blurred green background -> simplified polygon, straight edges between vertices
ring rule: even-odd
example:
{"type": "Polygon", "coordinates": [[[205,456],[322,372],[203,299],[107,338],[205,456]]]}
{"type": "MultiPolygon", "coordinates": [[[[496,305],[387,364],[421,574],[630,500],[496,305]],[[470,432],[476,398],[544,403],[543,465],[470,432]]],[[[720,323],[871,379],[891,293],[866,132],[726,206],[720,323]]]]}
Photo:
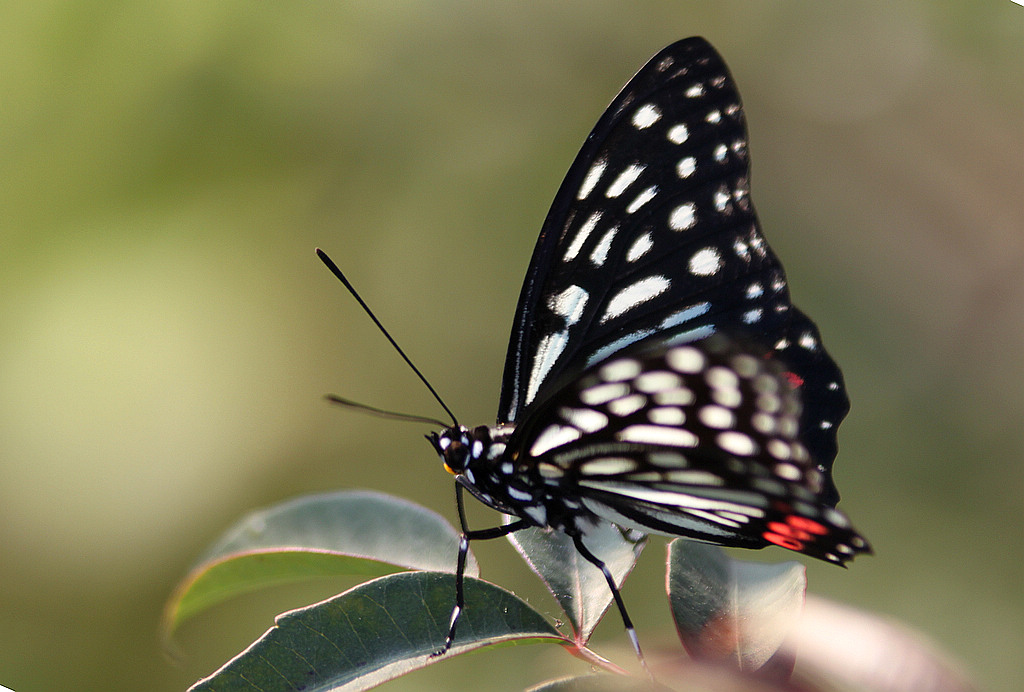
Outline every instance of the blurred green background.
{"type": "MultiPolygon", "coordinates": [[[[960,658],[986,690],[1023,689],[1024,362],[1024,9],[1006,0],[822,3],[818,0],[498,3],[462,2],[78,2],[4,3],[0,17],[0,683],[16,690],[179,690],[211,671],[268,628],[275,613],[329,596],[352,582],[317,583],[231,602],[183,627],[170,657],[157,636],[162,604],[203,548],[244,512],[300,494],[356,486],[396,493],[454,517],[451,483],[415,426],[367,418],[324,403],[327,391],[415,413],[440,415],[438,408],[311,251],[328,249],[464,422],[491,422],[513,309],[537,232],[565,170],[606,103],[646,59],[676,38],[703,34],[723,53],[739,84],[750,122],[754,197],[769,239],[786,264],[796,302],[815,318],[845,373],[854,408],[842,429],[836,476],[845,508],[878,552],[845,570],[809,564],[811,590],[918,628],[960,658]]],[[[518,688],[552,675],[587,669],[556,648],[522,647],[452,660],[394,683],[390,690],[518,688]]],[[[663,541],[650,545],[624,594],[651,655],[674,640],[663,591],[663,541]]],[[[555,617],[556,607],[507,544],[498,540],[478,549],[484,576],[521,593],[555,617]]],[[[620,622],[611,616],[598,632],[597,650],[630,661],[620,622]]],[[[778,561],[793,556],[773,549],[757,556],[778,561]]]]}

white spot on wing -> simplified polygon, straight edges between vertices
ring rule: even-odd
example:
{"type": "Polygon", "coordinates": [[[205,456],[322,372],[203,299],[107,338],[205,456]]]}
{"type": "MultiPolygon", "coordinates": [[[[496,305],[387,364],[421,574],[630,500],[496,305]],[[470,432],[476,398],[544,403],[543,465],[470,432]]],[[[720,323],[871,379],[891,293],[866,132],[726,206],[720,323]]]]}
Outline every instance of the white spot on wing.
{"type": "Polygon", "coordinates": [[[674,407],[658,407],[647,411],[648,419],[654,424],[666,426],[677,426],[682,425],[685,421],[685,414],[680,408],[674,407]]]}
{"type": "Polygon", "coordinates": [[[604,414],[598,411],[591,409],[575,409],[563,407],[559,412],[563,419],[572,425],[582,430],[583,432],[592,433],[602,429],[608,424],[608,417],[604,414]]]}
{"type": "Polygon", "coordinates": [[[667,390],[654,393],[653,398],[656,403],[662,405],[673,405],[686,406],[691,404],[696,400],[693,391],[685,387],[680,387],[679,389],[667,390]]]}
{"type": "Polygon", "coordinates": [[[522,510],[533,520],[539,525],[543,526],[547,525],[546,507],[543,505],[534,505],[532,506],[523,507],[522,510]]]}
{"type": "Polygon", "coordinates": [[[620,382],[629,379],[635,378],[641,371],[641,366],[639,362],[630,358],[621,358],[602,366],[599,372],[600,376],[607,382],[620,382]]]}
{"type": "Polygon", "coordinates": [[[569,261],[575,258],[578,254],[589,235],[594,230],[602,215],[602,211],[597,211],[590,215],[586,221],[581,226],[576,235],[568,247],[562,261],[569,261]]]}
{"type": "Polygon", "coordinates": [[[626,208],[626,213],[633,214],[657,195],[658,190],[657,186],[650,186],[639,193],[626,208]]]}
{"type": "Polygon", "coordinates": [[[786,480],[799,481],[802,476],[800,469],[795,465],[788,463],[781,463],[774,466],[774,471],[777,476],[786,480]]]}
{"type": "Polygon", "coordinates": [[[692,485],[707,486],[721,486],[725,484],[722,478],[709,471],[691,470],[673,470],[665,473],[665,480],[669,482],[692,485]]]}
{"type": "Polygon", "coordinates": [[[530,501],[533,497],[530,493],[523,491],[509,485],[506,490],[510,498],[522,502],[530,501]]]}
{"type": "Polygon", "coordinates": [[[707,247],[698,251],[690,258],[688,266],[690,272],[695,275],[700,276],[711,276],[718,272],[722,266],[722,260],[717,250],[713,248],[707,247]]]}
{"type": "Polygon", "coordinates": [[[694,347],[676,347],[667,352],[666,356],[666,360],[671,367],[679,372],[687,374],[692,374],[700,372],[705,366],[705,359],[702,353],[694,347]]]}
{"type": "Polygon", "coordinates": [[[560,467],[554,464],[547,462],[542,462],[537,465],[538,471],[543,478],[550,479],[560,479],[564,474],[564,470],[560,467]]]}
{"type": "Polygon", "coordinates": [[[712,512],[696,509],[687,509],[686,511],[694,515],[725,526],[734,528],[738,528],[741,524],[733,519],[723,516],[717,512],[712,512]]]}
{"type": "Polygon", "coordinates": [[[534,399],[541,384],[566,346],[568,339],[568,330],[552,333],[544,336],[538,345],[532,367],[523,406],[529,405],[534,399]]]}
{"type": "Polygon", "coordinates": [[[626,347],[654,333],[654,329],[641,329],[618,338],[602,347],[590,355],[586,362],[588,366],[597,363],[614,354],[626,347]]]}
{"type": "Polygon", "coordinates": [[[696,166],[696,159],[692,156],[688,156],[680,159],[676,166],[676,172],[679,178],[684,179],[688,178],[695,172],[696,166]]]}
{"type": "Polygon", "coordinates": [[[623,417],[630,415],[641,409],[646,405],[647,401],[646,397],[641,394],[634,394],[613,400],[607,403],[608,410],[616,416],[623,417]]]}
{"type": "Polygon", "coordinates": [[[593,191],[605,170],[607,166],[607,160],[600,160],[595,162],[588,172],[577,194],[577,199],[582,200],[586,198],[593,191]]]}
{"type": "Polygon", "coordinates": [[[721,406],[713,405],[708,405],[701,408],[698,414],[699,419],[708,427],[719,429],[726,429],[732,427],[736,421],[733,412],[729,409],[721,406]]]}
{"type": "Polygon", "coordinates": [[[590,255],[590,260],[593,265],[600,267],[606,260],[611,247],[612,242],[618,230],[617,226],[608,230],[602,237],[590,255]]]}
{"type": "Polygon", "coordinates": [[[587,291],[578,285],[571,285],[558,294],[551,296],[548,301],[549,308],[557,315],[565,319],[567,327],[575,324],[581,319],[587,303],[589,295],[587,291]]]}
{"type": "Polygon", "coordinates": [[[715,192],[713,196],[713,204],[716,210],[720,212],[724,212],[729,204],[731,197],[728,191],[723,186],[715,192]]]}
{"type": "Polygon", "coordinates": [[[633,386],[638,390],[645,393],[655,393],[661,391],[676,389],[682,386],[682,378],[675,373],[667,371],[650,371],[639,375],[633,382],[633,386]]]}
{"type": "Polygon", "coordinates": [[[530,455],[534,457],[540,456],[554,448],[561,446],[581,438],[581,431],[573,427],[555,424],[548,427],[537,437],[529,451],[530,455]]]}
{"type": "Polygon", "coordinates": [[[744,456],[749,456],[755,454],[758,450],[757,444],[746,434],[736,431],[726,431],[719,434],[716,438],[719,446],[724,450],[733,454],[744,456]]]}
{"type": "Polygon", "coordinates": [[[650,104],[645,104],[634,113],[632,120],[633,125],[639,129],[646,129],[658,121],[661,117],[661,112],[654,106],[650,104]]]}
{"type": "Polygon", "coordinates": [[[721,388],[719,389],[713,389],[711,393],[712,400],[720,405],[732,408],[738,407],[742,402],[742,395],[739,389],[727,388],[721,388]]]}
{"type": "Polygon", "coordinates": [[[582,465],[582,472],[587,475],[612,475],[632,472],[637,469],[637,464],[635,460],[627,457],[604,457],[586,461],[582,465]]]}
{"type": "Polygon", "coordinates": [[[584,403],[591,406],[605,403],[613,399],[623,396],[628,393],[629,389],[627,385],[621,382],[613,382],[596,385],[580,391],[580,400],[584,403]]]}
{"type": "Polygon", "coordinates": [[[604,323],[618,317],[666,291],[671,285],[670,281],[666,276],[656,275],[641,279],[619,291],[608,303],[606,310],[600,321],[604,323]]]}
{"type": "Polygon", "coordinates": [[[684,468],[688,466],[687,458],[682,454],[675,450],[662,450],[649,453],[648,458],[651,464],[657,467],[665,469],[678,468],[684,468]]]}
{"type": "Polygon", "coordinates": [[[763,392],[756,398],[755,405],[758,410],[768,413],[777,413],[781,408],[781,399],[776,395],[770,392],[763,392]]]}
{"type": "Polygon", "coordinates": [[[688,202],[678,206],[670,213],[668,221],[669,226],[672,230],[679,231],[687,230],[693,227],[696,221],[696,206],[692,203],[688,202]]]}
{"type": "Polygon", "coordinates": [[[667,134],[667,138],[673,143],[678,145],[684,143],[689,138],[689,130],[685,124],[678,124],[670,128],[667,134]]]}
{"type": "Polygon", "coordinates": [[[693,319],[710,311],[710,303],[704,302],[697,304],[676,312],[663,319],[660,325],[662,329],[668,329],[693,319]]]}
{"type": "Polygon", "coordinates": [[[745,261],[750,261],[750,248],[748,243],[741,238],[735,238],[733,245],[733,250],[738,257],[745,261]]]}
{"type": "Polygon", "coordinates": [[[748,198],[750,193],[748,180],[744,179],[740,179],[737,183],[737,185],[732,194],[735,201],[740,204],[741,208],[745,209],[749,209],[749,203],[748,198]]]}
{"type": "Polygon", "coordinates": [[[627,251],[625,259],[629,262],[634,262],[648,252],[653,245],[651,233],[648,232],[638,237],[633,243],[627,251]]]}
{"type": "MultiPolygon", "coordinates": [[[[753,427],[759,432],[766,435],[769,435],[775,432],[776,428],[775,418],[763,412],[755,412],[751,419],[753,427]]],[[[772,444],[769,441],[769,446],[772,444]]]]}
{"type": "Polygon", "coordinates": [[[696,447],[699,441],[696,435],[689,431],[681,428],[673,428],[656,425],[637,424],[629,426],[618,432],[616,436],[619,440],[638,443],[685,447],[696,447]]]}
{"type": "Polygon", "coordinates": [[[806,350],[813,351],[817,349],[817,341],[813,335],[809,332],[805,332],[799,337],[798,344],[806,350]]]}
{"type": "Polygon", "coordinates": [[[768,441],[766,446],[768,451],[771,456],[779,460],[788,460],[791,456],[791,446],[783,440],[777,439],[773,439],[768,441]]]}
{"type": "Polygon", "coordinates": [[[706,379],[710,387],[717,389],[736,389],[739,385],[739,379],[736,373],[724,366],[716,366],[709,369],[706,375],[706,379]]]}
{"type": "Polygon", "coordinates": [[[726,511],[721,511],[717,514],[724,518],[731,519],[743,523],[749,522],[750,518],[739,514],[726,511]]]}
{"type": "MultiPolygon", "coordinates": [[[[849,521],[843,513],[833,508],[826,508],[824,516],[829,522],[841,528],[848,528],[850,525],[849,521]]],[[[863,545],[863,541],[858,537],[852,542],[857,546],[863,545]]]]}
{"type": "Polygon", "coordinates": [[[605,196],[609,198],[616,198],[622,194],[641,174],[645,170],[646,166],[641,164],[631,164],[614,180],[605,192],[605,196]]]}

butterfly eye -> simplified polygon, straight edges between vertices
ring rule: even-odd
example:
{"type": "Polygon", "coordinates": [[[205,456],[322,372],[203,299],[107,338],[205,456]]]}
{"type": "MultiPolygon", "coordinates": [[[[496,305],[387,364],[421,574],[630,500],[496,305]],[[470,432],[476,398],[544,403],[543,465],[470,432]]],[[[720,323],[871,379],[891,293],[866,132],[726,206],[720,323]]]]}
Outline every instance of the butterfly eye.
{"type": "Polygon", "coordinates": [[[458,440],[451,440],[447,447],[441,453],[446,470],[454,475],[458,474],[465,470],[469,454],[469,447],[458,440]]]}

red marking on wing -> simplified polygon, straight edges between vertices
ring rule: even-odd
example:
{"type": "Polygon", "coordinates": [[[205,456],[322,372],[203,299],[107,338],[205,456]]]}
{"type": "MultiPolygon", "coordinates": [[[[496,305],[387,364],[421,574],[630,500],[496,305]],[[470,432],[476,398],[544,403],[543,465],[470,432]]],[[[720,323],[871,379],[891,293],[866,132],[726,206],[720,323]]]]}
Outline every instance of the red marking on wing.
{"type": "Polygon", "coordinates": [[[813,534],[820,535],[825,535],[829,533],[828,528],[818,522],[808,518],[799,516],[792,515],[786,518],[786,523],[795,528],[800,529],[813,534]]]}
{"type": "Polygon", "coordinates": [[[805,380],[794,372],[786,371],[784,375],[794,389],[797,389],[803,386],[805,380]]]}
{"type": "Polygon", "coordinates": [[[765,540],[773,544],[789,549],[797,551],[803,549],[804,545],[803,543],[792,538],[784,536],[769,531],[765,531],[762,536],[765,540]]]}
{"type": "Polygon", "coordinates": [[[763,539],[776,545],[793,550],[802,550],[808,542],[813,542],[816,536],[822,536],[828,534],[828,528],[820,523],[811,519],[795,515],[788,515],[784,522],[768,522],[766,531],[761,535],[763,539]]]}

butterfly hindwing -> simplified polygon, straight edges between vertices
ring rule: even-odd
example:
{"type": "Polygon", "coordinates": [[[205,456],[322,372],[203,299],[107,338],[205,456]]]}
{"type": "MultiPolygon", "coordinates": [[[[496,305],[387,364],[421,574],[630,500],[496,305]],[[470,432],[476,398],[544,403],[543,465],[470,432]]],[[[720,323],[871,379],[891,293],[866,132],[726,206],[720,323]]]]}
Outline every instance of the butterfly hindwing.
{"type": "Polygon", "coordinates": [[[683,535],[720,544],[758,548],[773,543],[840,564],[866,548],[842,513],[822,501],[826,481],[800,440],[801,399],[787,372],[773,359],[719,334],[696,344],[668,346],[657,340],[641,343],[581,373],[543,402],[519,425],[509,444],[532,467],[522,469],[548,485],[550,495],[580,498],[587,511],[620,525],[666,535],[683,535]]]}

